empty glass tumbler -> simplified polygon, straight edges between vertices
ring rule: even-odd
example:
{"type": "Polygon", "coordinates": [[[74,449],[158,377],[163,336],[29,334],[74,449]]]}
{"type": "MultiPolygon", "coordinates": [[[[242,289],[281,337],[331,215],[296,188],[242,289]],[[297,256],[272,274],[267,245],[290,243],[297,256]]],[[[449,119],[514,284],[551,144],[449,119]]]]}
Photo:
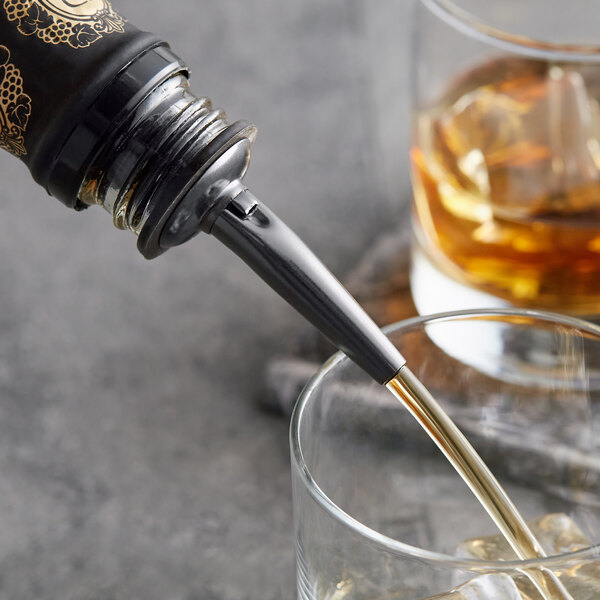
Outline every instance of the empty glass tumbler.
{"type": "Polygon", "coordinates": [[[545,549],[548,558],[518,561],[489,518],[451,466],[400,403],[384,388],[374,383],[344,356],[336,354],[304,390],[292,419],[291,438],[298,595],[299,600],[427,600],[541,600],[525,572],[543,567],[555,572],[575,600],[593,600],[600,589],[600,369],[600,329],[574,318],[513,309],[449,313],[406,320],[387,329],[389,336],[407,358],[408,364],[460,427],[497,476],[545,549]]]}

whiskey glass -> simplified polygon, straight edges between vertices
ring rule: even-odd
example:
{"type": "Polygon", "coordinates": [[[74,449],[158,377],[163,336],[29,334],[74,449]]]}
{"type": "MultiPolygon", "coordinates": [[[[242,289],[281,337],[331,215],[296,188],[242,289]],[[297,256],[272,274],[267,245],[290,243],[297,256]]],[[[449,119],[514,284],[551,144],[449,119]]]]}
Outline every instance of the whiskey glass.
{"type": "Polygon", "coordinates": [[[448,313],[410,319],[388,327],[386,332],[407,358],[407,364],[436,397],[486,461],[544,547],[548,557],[519,562],[504,543],[498,540],[496,527],[437,448],[398,401],[340,353],[328,361],[303,392],[294,412],[290,432],[297,567],[298,600],[540,600],[523,572],[546,567],[558,575],[575,600],[597,598],[600,581],[600,328],[572,317],[519,309],[493,309],[448,313]]]}
{"type": "Polygon", "coordinates": [[[600,5],[592,0],[504,0],[498,3],[475,0],[420,0],[416,3],[413,44],[413,113],[411,164],[414,199],[414,240],[411,287],[419,314],[455,309],[518,306],[582,315],[600,315],[600,37],[597,25],[600,20],[600,5]]]}

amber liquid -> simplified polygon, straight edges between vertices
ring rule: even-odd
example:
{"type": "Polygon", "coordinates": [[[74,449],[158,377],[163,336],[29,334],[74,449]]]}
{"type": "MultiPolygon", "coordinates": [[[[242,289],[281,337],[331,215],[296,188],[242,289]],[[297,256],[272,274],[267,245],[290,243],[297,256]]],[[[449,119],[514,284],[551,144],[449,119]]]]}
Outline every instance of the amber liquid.
{"type": "Polygon", "coordinates": [[[600,69],[593,65],[561,65],[519,58],[497,58],[468,71],[451,83],[437,104],[417,114],[411,156],[418,242],[436,268],[456,280],[506,299],[516,306],[538,307],[582,314],[600,314],[600,69]]]}
{"type": "MultiPolygon", "coordinates": [[[[388,388],[412,414],[443,453],[471,490],[497,526],[518,557],[524,560],[546,556],[544,550],[504,490],[472,446],[454,423],[427,390],[405,366],[397,376],[387,384],[388,388]]],[[[532,569],[524,572],[537,589],[544,600],[572,600],[571,596],[553,573],[546,569],[532,569]]]]}

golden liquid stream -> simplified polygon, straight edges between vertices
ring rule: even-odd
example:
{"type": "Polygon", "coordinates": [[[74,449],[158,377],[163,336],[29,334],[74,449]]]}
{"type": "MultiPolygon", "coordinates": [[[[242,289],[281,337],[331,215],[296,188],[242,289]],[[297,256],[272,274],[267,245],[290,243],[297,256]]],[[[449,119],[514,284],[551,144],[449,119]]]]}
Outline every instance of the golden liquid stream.
{"type": "MultiPolygon", "coordinates": [[[[466,438],[426,388],[407,367],[403,367],[395,378],[385,385],[417,420],[468,486],[521,560],[533,559],[546,556],[545,552],[507,494],[466,438]]],[[[544,600],[574,600],[553,572],[540,567],[523,571],[539,592],[544,600]]]]}

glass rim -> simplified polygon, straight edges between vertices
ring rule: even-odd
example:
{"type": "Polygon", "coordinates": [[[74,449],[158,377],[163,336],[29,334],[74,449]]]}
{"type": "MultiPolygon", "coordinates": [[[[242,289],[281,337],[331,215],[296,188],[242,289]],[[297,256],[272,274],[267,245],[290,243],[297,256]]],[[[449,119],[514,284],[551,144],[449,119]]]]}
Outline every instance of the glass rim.
{"type": "MultiPolygon", "coordinates": [[[[496,561],[462,558],[410,545],[385,535],[365,525],[341,509],[321,488],[313,478],[304,457],[299,435],[304,412],[313,393],[327,375],[350,360],[344,353],[337,352],[325,362],[305,386],[301,393],[292,413],[289,432],[292,466],[299,473],[302,484],[320,507],[336,520],[370,542],[393,554],[422,560],[449,568],[460,568],[475,572],[506,571],[510,570],[560,566],[577,561],[600,557],[600,543],[572,552],[526,560],[496,561]]],[[[431,322],[444,322],[468,318],[523,317],[575,327],[600,338],[600,327],[579,318],[538,310],[510,308],[508,309],[471,309],[444,312],[414,317],[391,324],[383,328],[384,333],[389,334],[431,322]]]]}
{"type": "Polygon", "coordinates": [[[511,52],[529,56],[533,58],[569,62],[600,62],[600,44],[554,43],[536,39],[523,35],[511,33],[484,23],[473,14],[457,5],[453,0],[419,0],[429,11],[455,29],[475,39],[511,52]]]}

